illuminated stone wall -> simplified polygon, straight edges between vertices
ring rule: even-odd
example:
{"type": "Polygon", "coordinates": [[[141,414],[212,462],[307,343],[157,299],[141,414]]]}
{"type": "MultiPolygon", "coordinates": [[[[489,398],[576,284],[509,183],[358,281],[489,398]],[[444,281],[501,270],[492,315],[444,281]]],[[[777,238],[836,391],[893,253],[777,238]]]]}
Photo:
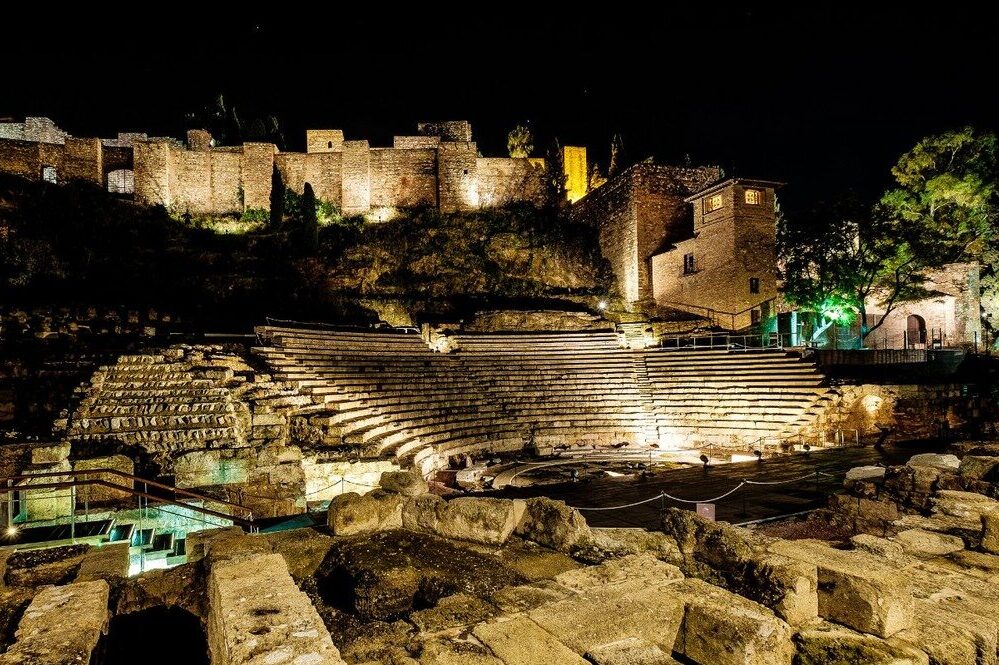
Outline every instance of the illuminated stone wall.
{"type": "Polygon", "coordinates": [[[721,327],[738,329],[751,325],[753,318],[752,309],[758,309],[760,318],[766,318],[771,312],[760,304],[777,297],[776,273],[774,192],[772,187],[740,181],[733,181],[690,201],[693,208],[693,236],[675,244],[672,249],[656,254],[652,259],[653,294],[656,304],[708,315],[721,327]],[[745,203],[746,188],[760,192],[760,203],[752,206],[745,203]],[[707,213],[707,199],[721,195],[721,207],[707,213]],[[694,272],[686,274],[684,268],[684,255],[694,255],[694,272]],[[758,280],[758,293],[752,293],[750,279],[758,280]]]}
{"type": "MultiPolygon", "coordinates": [[[[215,147],[211,135],[205,130],[189,130],[186,145],[173,139],[149,138],[142,134],[120,134],[116,139],[74,139],[46,119],[29,119],[28,123],[0,123],[0,171],[38,180],[45,166],[55,167],[59,181],[78,177],[105,187],[110,171],[134,170],[134,194],[137,201],[166,207],[183,214],[238,214],[247,209],[269,209],[273,170],[276,166],[286,187],[300,195],[309,182],[319,199],[338,205],[346,215],[362,214],[371,220],[386,220],[405,208],[435,206],[444,211],[467,210],[519,201],[541,202],[544,191],[540,160],[479,157],[469,122],[420,123],[417,136],[394,136],[392,147],[371,147],[366,140],[346,140],[340,129],[306,130],[306,152],[279,153],[272,143],[246,143],[241,146],[215,147]]],[[[566,162],[573,198],[586,191],[586,148],[568,148],[566,162]]]]}
{"type": "MultiPolygon", "coordinates": [[[[927,274],[924,287],[930,294],[927,298],[914,302],[902,303],[888,315],[884,323],[867,337],[866,345],[872,348],[922,348],[933,343],[934,339],[939,340],[943,346],[955,346],[974,347],[975,343],[982,347],[981,306],[979,275],[980,269],[977,263],[956,263],[944,266],[927,274]],[[921,317],[925,333],[924,337],[909,334],[909,316],[921,317]]],[[[869,325],[873,326],[881,319],[884,309],[879,297],[872,297],[867,304],[869,325]]]]}
{"type": "Polygon", "coordinates": [[[589,173],[587,159],[586,148],[582,146],[564,146],[563,151],[563,161],[566,178],[566,194],[569,202],[575,202],[585,196],[588,190],[589,173]]]}
{"type": "Polygon", "coordinates": [[[720,178],[720,171],[714,167],[685,168],[642,163],[631,167],[579,201],[573,208],[574,215],[599,225],[601,251],[611,264],[620,296],[626,301],[633,304],[650,299],[653,293],[651,271],[652,256],[667,244],[689,236],[691,226],[684,198],[720,178]]]}

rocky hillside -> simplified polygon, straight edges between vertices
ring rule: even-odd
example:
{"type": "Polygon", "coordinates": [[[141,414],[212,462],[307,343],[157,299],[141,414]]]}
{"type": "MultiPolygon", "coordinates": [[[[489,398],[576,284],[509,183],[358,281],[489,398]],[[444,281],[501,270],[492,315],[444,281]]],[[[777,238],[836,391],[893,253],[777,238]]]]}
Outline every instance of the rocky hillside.
{"type": "Polygon", "coordinates": [[[173,218],[164,209],[142,207],[83,185],[50,186],[7,178],[0,180],[0,293],[6,302],[38,303],[139,304],[171,311],[201,325],[223,325],[230,330],[259,321],[264,316],[360,322],[377,317],[358,300],[376,298],[416,303],[431,299],[447,305],[475,302],[467,307],[499,306],[511,299],[568,303],[588,295],[606,296],[611,284],[609,268],[599,255],[596,230],[567,221],[557,215],[528,206],[451,214],[427,210],[411,211],[391,222],[370,225],[359,219],[343,218],[322,202],[319,231],[304,229],[299,201],[290,201],[281,224],[252,219],[173,218]]]}

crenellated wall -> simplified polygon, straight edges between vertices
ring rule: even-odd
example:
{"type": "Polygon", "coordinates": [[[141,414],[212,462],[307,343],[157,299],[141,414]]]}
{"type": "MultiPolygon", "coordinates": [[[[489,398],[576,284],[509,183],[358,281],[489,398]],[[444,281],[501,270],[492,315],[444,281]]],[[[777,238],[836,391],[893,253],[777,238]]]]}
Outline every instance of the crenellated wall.
{"type": "MultiPolygon", "coordinates": [[[[311,129],[306,132],[306,152],[281,152],[271,143],[245,143],[240,146],[217,147],[207,130],[188,130],[186,145],[170,138],[149,138],[142,134],[119,134],[117,139],[73,138],[45,118],[30,118],[24,123],[0,123],[0,171],[34,179],[42,179],[44,169],[48,178],[85,180],[119,194],[133,192],[136,200],[189,214],[238,214],[251,209],[268,209],[275,167],[287,189],[300,194],[308,182],[319,199],[339,207],[345,215],[364,215],[375,221],[391,219],[403,208],[435,207],[446,213],[523,201],[540,203],[543,196],[543,160],[480,156],[468,121],[420,123],[417,136],[394,136],[392,147],[372,147],[367,140],[346,140],[340,129],[311,129]]],[[[567,147],[575,158],[565,164],[578,192],[586,172],[585,149],[567,147]]]]}

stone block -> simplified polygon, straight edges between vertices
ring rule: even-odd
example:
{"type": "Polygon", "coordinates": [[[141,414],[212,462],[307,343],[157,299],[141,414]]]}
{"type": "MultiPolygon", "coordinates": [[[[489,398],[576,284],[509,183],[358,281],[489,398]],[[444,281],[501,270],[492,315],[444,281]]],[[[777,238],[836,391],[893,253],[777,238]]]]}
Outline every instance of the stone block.
{"type": "Polygon", "coordinates": [[[999,512],[991,512],[981,515],[982,529],[982,533],[981,548],[986,552],[993,554],[999,554],[999,512]]]}
{"type": "Polygon", "coordinates": [[[812,622],[818,615],[818,579],[817,568],[814,564],[797,560],[777,554],[763,554],[753,557],[754,572],[749,575],[750,579],[741,585],[739,591],[743,594],[767,605],[782,619],[792,626],[799,626],[812,622]],[[759,589],[754,591],[746,589],[747,585],[759,585],[759,589]]]}
{"type": "Polygon", "coordinates": [[[403,507],[405,500],[401,495],[377,491],[362,495],[351,492],[334,497],[330,503],[328,511],[328,525],[334,536],[347,536],[403,528],[403,507]]]}
{"type": "MultiPolygon", "coordinates": [[[[127,490],[134,487],[134,481],[130,479],[114,473],[88,474],[87,479],[98,480],[125,488],[120,490],[100,485],[85,485],[78,488],[77,493],[77,506],[81,507],[87,504],[96,504],[109,503],[117,501],[127,500],[132,496],[127,490]]],[[[73,469],[78,472],[99,469],[111,469],[125,474],[134,475],[134,463],[132,459],[124,455],[108,456],[77,460],[73,464],[73,469]]]]}
{"type": "Polygon", "coordinates": [[[978,493],[950,490],[940,490],[931,500],[933,513],[954,517],[967,522],[969,526],[975,527],[981,523],[981,515],[987,513],[999,510],[999,501],[978,493]]]}
{"type": "Polygon", "coordinates": [[[106,543],[90,550],[86,555],[81,563],[76,576],[76,582],[83,582],[101,579],[109,581],[124,579],[128,577],[129,569],[129,543],[124,542],[120,543],[106,543]]]}
{"type": "Polygon", "coordinates": [[[951,603],[920,599],[916,603],[914,619],[911,627],[898,633],[897,637],[918,646],[928,654],[933,665],[992,665],[996,662],[997,636],[999,626],[995,620],[956,608],[951,603]]]}
{"type": "Polygon", "coordinates": [[[456,594],[442,599],[432,608],[414,611],[410,614],[409,619],[421,632],[434,632],[479,623],[492,617],[497,611],[496,607],[483,600],[467,594],[456,594]]]}
{"type": "Polygon", "coordinates": [[[684,614],[684,599],[678,594],[667,591],[680,582],[672,581],[666,584],[655,586],[628,584],[607,584],[588,588],[563,600],[543,605],[527,612],[527,616],[578,654],[585,654],[596,648],[631,637],[636,637],[672,653],[684,614]]]}
{"type": "Polygon", "coordinates": [[[109,585],[103,579],[46,588],[36,595],[25,611],[15,634],[15,641],[0,657],[0,665],[65,665],[69,663],[88,663],[102,635],[107,632],[109,620],[109,585]]]}
{"type": "Polygon", "coordinates": [[[71,444],[67,441],[57,443],[33,446],[31,449],[31,464],[36,465],[57,464],[68,459],[71,449],[71,444]]]}
{"type": "Polygon", "coordinates": [[[801,630],[794,638],[797,648],[796,665],[828,665],[832,663],[875,665],[929,665],[928,655],[915,646],[897,638],[882,639],[874,636],[856,632],[838,625],[824,623],[818,626],[801,630]]]}
{"type": "Polygon", "coordinates": [[[515,534],[524,538],[559,551],[570,552],[588,542],[591,537],[590,530],[584,518],[577,510],[570,508],[562,501],[557,501],[544,497],[526,499],[523,515],[516,527],[515,534]]]}
{"type": "Polygon", "coordinates": [[[472,630],[473,634],[507,665],[587,665],[587,661],[529,618],[521,615],[508,620],[502,620],[479,624],[472,630]]]}
{"type": "Polygon", "coordinates": [[[306,595],[295,584],[282,557],[277,554],[265,554],[244,559],[220,562],[211,567],[208,580],[208,604],[207,631],[212,663],[224,665],[260,665],[284,663],[295,663],[317,665],[343,665],[343,661],[319,615],[306,595]]]}
{"type": "MultiPolygon", "coordinates": [[[[448,538],[491,545],[500,545],[506,542],[514,531],[520,512],[520,502],[502,499],[487,498],[460,497],[447,502],[433,495],[423,495],[409,499],[403,511],[402,522],[404,528],[448,538]]],[[[401,501],[402,495],[392,494],[401,501]]]]}
{"type": "Polygon", "coordinates": [[[512,614],[527,611],[548,603],[564,599],[570,596],[574,593],[562,585],[550,580],[546,580],[531,584],[505,587],[493,594],[490,600],[504,612],[512,614]]]}
{"type": "Polygon", "coordinates": [[[668,587],[668,594],[679,594],[686,606],[683,622],[675,650],[695,662],[722,665],[790,665],[794,655],[791,627],[775,615],[771,609],[700,580],[689,579],[668,587]]]}
{"type": "Polygon", "coordinates": [[[894,539],[902,548],[905,553],[913,556],[926,557],[943,556],[964,549],[964,542],[960,537],[918,529],[908,529],[897,534],[894,539]]]}
{"type": "Polygon", "coordinates": [[[904,573],[863,552],[837,550],[824,544],[802,541],[778,541],[769,546],[773,552],[816,565],[818,574],[818,613],[824,618],[879,637],[888,637],[911,625],[913,607],[912,586],[904,573]]]}
{"type": "Polygon", "coordinates": [[[233,526],[194,531],[187,534],[186,542],[187,562],[194,562],[204,558],[212,542],[216,540],[243,536],[244,532],[241,528],[233,526]]]}
{"type": "Polygon", "coordinates": [[[915,455],[910,458],[906,464],[908,467],[931,467],[942,470],[949,471],[955,471],[959,469],[960,465],[960,459],[955,455],[949,454],[925,453],[915,455]]]}
{"type": "Polygon", "coordinates": [[[631,554],[641,554],[648,553],[663,561],[674,563],[682,562],[682,556],[675,540],[669,536],[660,532],[636,528],[591,528],[591,544],[598,549],[613,555],[620,556],[631,554]]]}
{"type": "Polygon", "coordinates": [[[595,648],[586,654],[587,659],[596,665],[676,665],[677,661],[668,653],[664,651],[658,646],[637,638],[626,638],[626,639],[595,648]]]}
{"type": "Polygon", "coordinates": [[[847,487],[859,480],[879,480],[885,478],[886,467],[874,466],[861,466],[855,467],[848,470],[845,475],[844,483],[847,487]]]}
{"type": "Polygon", "coordinates": [[[681,580],[685,577],[678,567],[663,562],[648,553],[643,555],[630,555],[609,561],[599,565],[586,567],[561,573],[554,578],[556,582],[567,588],[580,591],[612,583],[625,583],[634,584],[640,587],[659,586],[681,580]]]}
{"type": "Polygon", "coordinates": [[[411,471],[388,471],[382,473],[379,484],[382,489],[389,492],[394,492],[409,497],[414,497],[422,494],[426,494],[429,490],[427,483],[417,474],[411,471]]]}
{"type": "Polygon", "coordinates": [[[906,556],[901,544],[887,539],[868,534],[858,534],[851,537],[850,541],[854,548],[885,559],[889,561],[903,561],[906,556]]]}
{"type": "Polygon", "coordinates": [[[962,458],[959,471],[963,477],[991,482],[999,481],[999,456],[990,456],[970,455],[962,458]]]}

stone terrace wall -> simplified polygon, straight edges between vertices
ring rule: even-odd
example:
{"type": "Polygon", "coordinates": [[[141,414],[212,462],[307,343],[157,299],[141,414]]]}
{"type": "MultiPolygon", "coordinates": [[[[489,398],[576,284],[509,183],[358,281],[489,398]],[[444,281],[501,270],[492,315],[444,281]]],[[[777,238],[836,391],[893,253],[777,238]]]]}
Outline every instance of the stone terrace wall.
{"type": "Polygon", "coordinates": [[[372,208],[400,208],[437,205],[437,151],[430,149],[420,149],[378,148],[370,150],[370,203],[372,208]]]}

